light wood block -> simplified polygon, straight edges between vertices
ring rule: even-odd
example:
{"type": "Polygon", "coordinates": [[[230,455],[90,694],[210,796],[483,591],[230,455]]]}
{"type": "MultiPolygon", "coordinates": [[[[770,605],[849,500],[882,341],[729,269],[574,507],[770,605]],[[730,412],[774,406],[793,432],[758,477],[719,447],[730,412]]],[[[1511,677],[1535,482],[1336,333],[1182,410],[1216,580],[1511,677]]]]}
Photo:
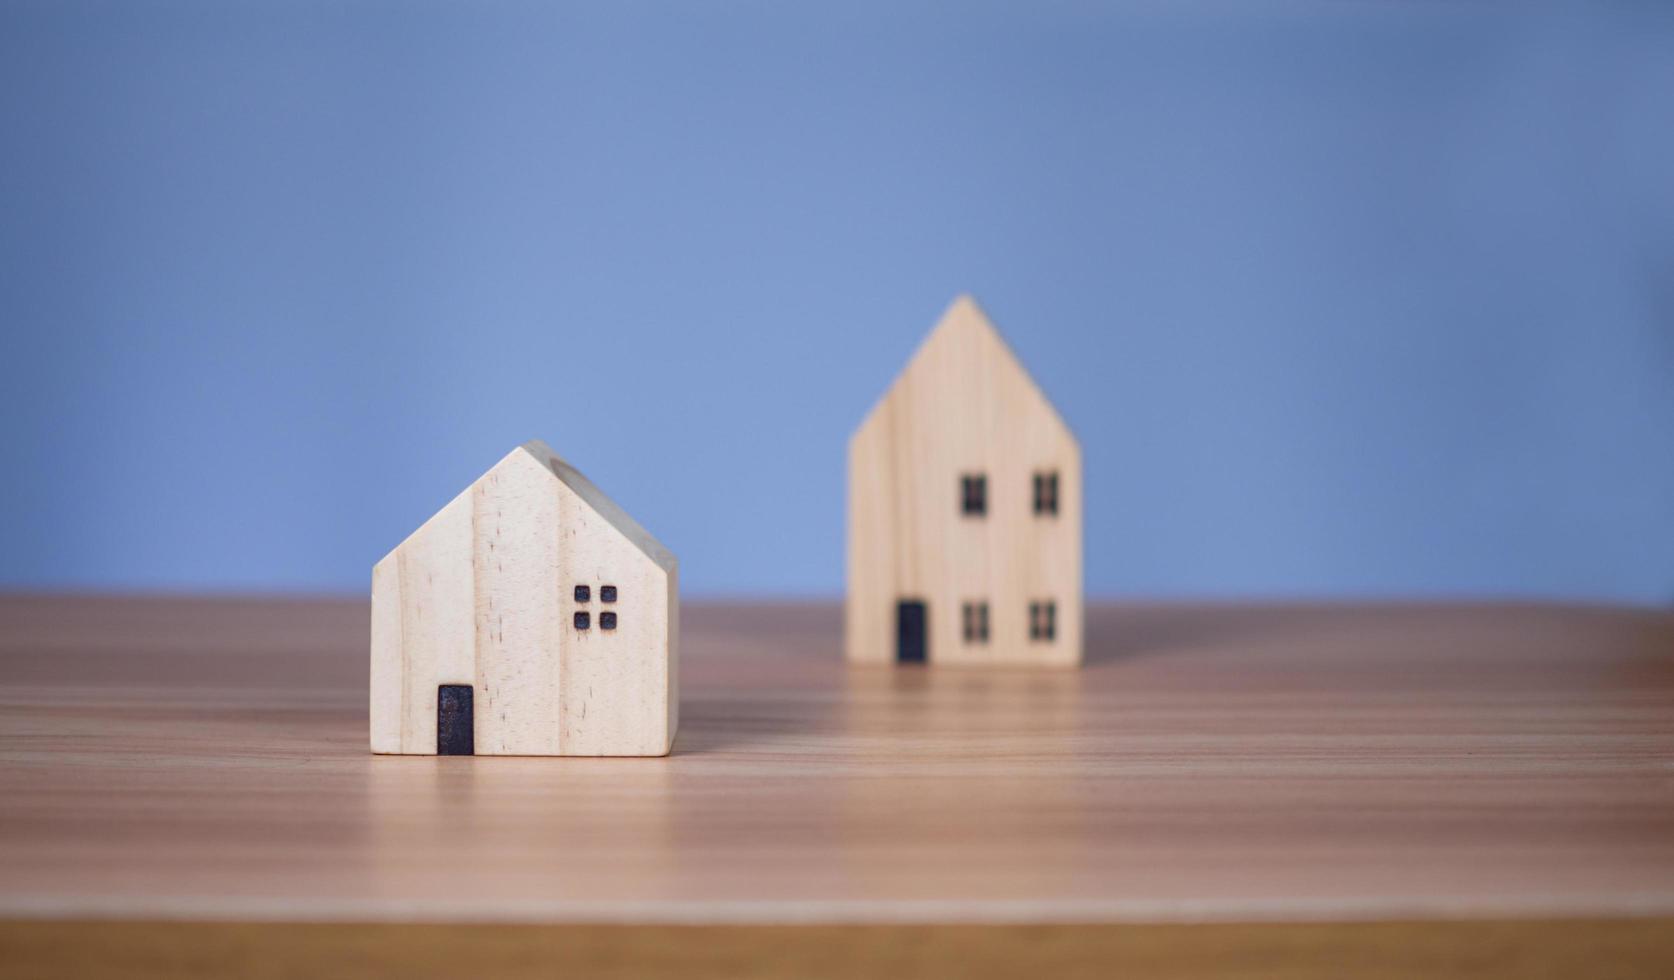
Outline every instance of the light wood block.
{"type": "Polygon", "coordinates": [[[374,753],[434,754],[438,753],[438,690],[445,684],[471,688],[473,709],[467,721],[477,755],[657,756],[668,753],[678,724],[678,572],[674,556],[574,468],[537,440],[514,450],[380,561],[373,569],[370,686],[370,744],[374,753]]]}
{"type": "Polygon", "coordinates": [[[551,975],[556,964],[622,977],[987,975],[1337,977],[1345,976],[1668,977],[1674,958],[1674,612],[1556,605],[1090,605],[1084,670],[909,671],[844,662],[839,604],[687,605],[682,618],[684,717],[672,756],[629,759],[454,758],[368,755],[365,602],[34,597],[0,598],[0,921],[0,976],[398,976],[551,975]]]}
{"type": "Polygon", "coordinates": [[[848,451],[848,545],[846,651],[854,662],[891,662],[922,646],[929,664],[1075,666],[1083,659],[1081,448],[1068,427],[972,298],[955,300],[901,374],[852,436],[848,451]],[[965,480],[981,480],[981,514],[967,508],[965,480]]]}

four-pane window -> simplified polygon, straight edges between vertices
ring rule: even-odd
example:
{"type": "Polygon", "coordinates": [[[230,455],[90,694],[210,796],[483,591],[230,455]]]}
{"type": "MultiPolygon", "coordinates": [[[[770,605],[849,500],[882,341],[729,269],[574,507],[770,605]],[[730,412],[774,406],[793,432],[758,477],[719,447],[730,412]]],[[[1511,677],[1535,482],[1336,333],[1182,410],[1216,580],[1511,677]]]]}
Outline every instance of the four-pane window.
{"type": "Polygon", "coordinates": [[[1054,641],[1056,636],[1055,621],[1055,602],[1048,600],[1029,602],[1029,637],[1031,641],[1054,641]]]}
{"type": "Polygon", "coordinates": [[[982,474],[966,474],[961,476],[961,514],[968,516],[982,516],[986,514],[986,476],[982,474]]]}
{"type": "Polygon", "coordinates": [[[969,644],[986,644],[989,639],[989,607],[987,601],[963,602],[962,610],[963,640],[969,644]]]}
{"type": "Polygon", "coordinates": [[[1033,512],[1037,515],[1057,515],[1059,511],[1058,504],[1058,471],[1040,471],[1033,474],[1033,512]]]}

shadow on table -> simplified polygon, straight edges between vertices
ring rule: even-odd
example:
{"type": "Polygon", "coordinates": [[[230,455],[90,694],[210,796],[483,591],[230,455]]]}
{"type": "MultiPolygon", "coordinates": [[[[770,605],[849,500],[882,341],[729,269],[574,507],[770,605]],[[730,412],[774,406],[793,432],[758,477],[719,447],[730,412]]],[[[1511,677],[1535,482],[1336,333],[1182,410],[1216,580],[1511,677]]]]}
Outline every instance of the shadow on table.
{"type": "Polygon", "coordinates": [[[799,701],[789,701],[765,691],[720,697],[701,696],[682,703],[680,725],[673,751],[675,755],[703,754],[761,747],[780,742],[787,737],[812,734],[827,724],[817,713],[822,708],[799,701]]]}
{"type": "Polygon", "coordinates": [[[1105,602],[1088,604],[1086,612],[1085,668],[1095,669],[1121,663],[1185,653],[1222,649],[1232,651],[1246,648],[1253,643],[1265,643],[1303,624],[1321,624],[1322,609],[1301,604],[1215,604],[1195,603],[1135,605],[1105,602]]]}

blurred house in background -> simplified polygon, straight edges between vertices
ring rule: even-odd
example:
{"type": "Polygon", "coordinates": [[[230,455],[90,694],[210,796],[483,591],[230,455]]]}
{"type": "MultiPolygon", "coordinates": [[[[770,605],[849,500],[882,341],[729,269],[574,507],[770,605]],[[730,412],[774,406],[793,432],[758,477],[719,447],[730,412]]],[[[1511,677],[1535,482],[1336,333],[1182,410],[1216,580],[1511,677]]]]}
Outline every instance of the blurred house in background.
{"type": "Polygon", "coordinates": [[[973,298],[957,297],[848,442],[848,480],[845,647],[849,661],[973,665],[1077,666],[1083,658],[1083,487],[1081,450],[1070,428],[973,298]]]}
{"type": "Polygon", "coordinates": [[[1674,591],[1674,131],[1674,7],[1652,4],[1533,10],[1496,6],[1314,3],[686,9],[656,6],[65,2],[0,6],[0,446],[0,587],[366,591],[366,567],[512,445],[539,433],[559,442],[682,557],[688,593],[838,594],[843,584],[844,440],[951,294],[975,291],[1079,433],[1087,467],[1086,587],[1095,595],[1539,595],[1666,603],[1674,591]]]}

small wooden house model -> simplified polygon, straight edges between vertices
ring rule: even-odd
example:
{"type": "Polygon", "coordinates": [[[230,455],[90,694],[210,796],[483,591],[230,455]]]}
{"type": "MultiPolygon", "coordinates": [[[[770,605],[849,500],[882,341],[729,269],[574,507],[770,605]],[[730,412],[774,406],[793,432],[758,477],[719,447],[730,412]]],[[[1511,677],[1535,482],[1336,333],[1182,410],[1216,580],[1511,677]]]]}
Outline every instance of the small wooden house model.
{"type": "Polygon", "coordinates": [[[1082,657],[1082,470],[1079,443],[972,298],[958,298],[849,441],[846,649],[850,661],[976,665],[1078,665],[1082,657]]]}
{"type": "Polygon", "coordinates": [[[569,756],[661,756],[670,752],[678,721],[677,657],[678,607],[676,558],[597,487],[540,441],[515,449],[374,566],[372,590],[370,741],[374,753],[569,756]]]}

